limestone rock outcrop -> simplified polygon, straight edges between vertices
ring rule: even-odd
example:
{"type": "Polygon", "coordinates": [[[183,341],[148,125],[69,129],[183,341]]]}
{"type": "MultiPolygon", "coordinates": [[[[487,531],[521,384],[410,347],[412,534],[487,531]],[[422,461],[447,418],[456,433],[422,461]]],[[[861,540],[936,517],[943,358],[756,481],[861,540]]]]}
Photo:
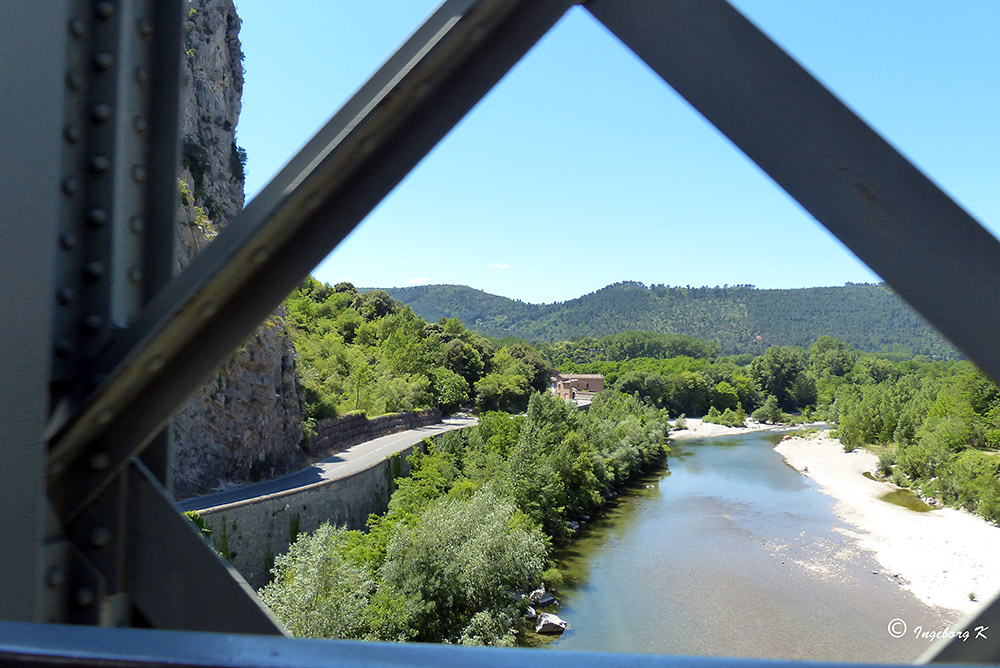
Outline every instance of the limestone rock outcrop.
{"type": "MultiPolygon", "coordinates": [[[[269,317],[202,388],[174,416],[174,493],[177,499],[207,492],[226,484],[264,478],[296,468],[303,462],[301,401],[296,380],[296,354],[285,329],[283,312],[279,311],[269,317]]],[[[189,262],[244,205],[244,154],[235,141],[243,85],[242,52],[239,40],[240,21],[232,0],[189,0],[186,27],[186,76],[181,127],[183,163],[178,185],[180,202],[177,251],[177,270],[182,270],[189,262]]]]}

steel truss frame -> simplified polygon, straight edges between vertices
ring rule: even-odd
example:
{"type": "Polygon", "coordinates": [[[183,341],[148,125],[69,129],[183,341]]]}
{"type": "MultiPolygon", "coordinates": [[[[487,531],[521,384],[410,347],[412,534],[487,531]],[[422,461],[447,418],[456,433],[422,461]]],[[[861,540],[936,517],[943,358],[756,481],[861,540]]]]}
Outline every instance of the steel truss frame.
{"type": "MultiPolygon", "coordinates": [[[[5,465],[0,471],[0,491],[8,555],[0,618],[37,624],[0,623],[0,659],[15,662],[63,656],[31,641],[62,627],[38,626],[39,621],[278,634],[284,633],[243,580],[216,556],[176,510],[169,496],[169,452],[163,432],[171,413],[573,5],[576,0],[447,0],[180,276],[170,277],[176,208],[177,128],[183,3],[178,0],[4,0],[0,5],[4,62],[24,64],[0,71],[0,86],[17,103],[0,107],[3,131],[0,231],[4,240],[0,305],[12,326],[0,331],[4,369],[0,415],[5,465]]],[[[585,7],[994,380],[1000,382],[1000,351],[992,333],[1000,330],[1000,243],[825,88],[724,0],[590,0],[585,7]]],[[[1000,642],[939,644],[924,660],[997,662],[1000,642]]],[[[58,631],[99,664],[84,648],[107,639],[107,630],[58,631]]],[[[370,651],[398,663],[420,664],[423,650],[370,651]]],[[[1000,615],[996,599],[976,619],[986,625],[1000,615]]],[[[352,664],[356,645],[334,644],[352,664]]],[[[475,663],[506,661],[488,653],[476,654],[475,663]]],[[[602,666],[631,661],[591,655],[602,666]]],[[[267,641],[231,638],[236,647],[267,641]]]]}

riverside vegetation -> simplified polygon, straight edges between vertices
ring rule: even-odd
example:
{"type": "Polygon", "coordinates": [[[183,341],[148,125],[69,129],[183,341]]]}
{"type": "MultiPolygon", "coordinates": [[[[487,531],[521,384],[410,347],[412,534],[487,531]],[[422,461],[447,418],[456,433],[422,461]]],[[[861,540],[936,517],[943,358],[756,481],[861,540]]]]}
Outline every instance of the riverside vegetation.
{"type": "Polygon", "coordinates": [[[481,416],[479,425],[465,432],[450,432],[411,457],[411,477],[399,479],[385,515],[369,517],[367,533],[326,526],[297,540],[275,563],[274,580],[261,591],[261,597],[295,635],[401,641],[407,640],[496,645],[514,645],[511,628],[524,632],[527,602],[513,594],[530,591],[542,582],[559,583],[560,575],[547,560],[554,541],[571,536],[569,521],[597,511],[616,488],[639,472],[664,459],[667,428],[666,414],[628,395],[610,391],[597,398],[587,413],[549,393],[532,394],[524,417],[489,411],[481,416]]]}
{"type": "Polygon", "coordinates": [[[375,413],[438,406],[446,411],[473,404],[481,413],[478,427],[444,435],[411,457],[412,476],[399,479],[386,514],[370,517],[366,533],[327,526],[298,540],[275,561],[274,579],[260,593],[295,635],[486,644],[514,644],[512,629],[523,632],[525,602],[513,595],[543,583],[558,584],[561,576],[548,559],[553,546],[573,537],[579,520],[595,512],[631,477],[664,459],[669,417],[696,416],[724,424],[743,425],[748,414],[760,423],[825,418],[836,426],[846,449],[872,443],[883,449],[879,468],[894,481],[998,520],[1000,509],[997,448],[1000,444],[1000,390],[967,362],[858,351],[843,341],[822,335],[807,347],[775,346],[758,355],[722,355],[719,343],[681,335],[634,331],[569,342],[529,344],[521,339],[487,339],[453,318],[428,323],[382,291],[358,292],[351,284],[326,285],[309,278],[284,306],[300,360],[309,416],[318,419],[357,409],[375,413]],[[567,373],[602,373],[607,386],[586,413],[543,391],[554,369],[567,373]]]}

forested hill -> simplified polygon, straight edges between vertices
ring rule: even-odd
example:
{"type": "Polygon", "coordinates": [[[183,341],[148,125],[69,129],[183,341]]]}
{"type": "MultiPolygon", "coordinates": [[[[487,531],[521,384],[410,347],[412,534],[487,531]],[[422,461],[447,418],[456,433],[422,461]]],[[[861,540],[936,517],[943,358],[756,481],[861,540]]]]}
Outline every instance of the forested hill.
{"type": "Polygon", "coordinates": [[[616,283],[576,299],[553,304],[535,305],[496,296],[466,286],[438,285],[385,289],[392,297],[407,304],[430,323],[445,317],[456,317],[471,328],[490,337],[516,336],[535,341],[573,340],[633,330],[683,334],[719,342],[723,354],[749,353],[758,354],[775,345],[807,346],[820,335],[829,335],[866,351],[896,351],[911,354],[951,356],[956,352],[885,285],[849,284],[845,286],[780,290],[763,290],[748,286],[689,288],[624,282],[616,283]]]}

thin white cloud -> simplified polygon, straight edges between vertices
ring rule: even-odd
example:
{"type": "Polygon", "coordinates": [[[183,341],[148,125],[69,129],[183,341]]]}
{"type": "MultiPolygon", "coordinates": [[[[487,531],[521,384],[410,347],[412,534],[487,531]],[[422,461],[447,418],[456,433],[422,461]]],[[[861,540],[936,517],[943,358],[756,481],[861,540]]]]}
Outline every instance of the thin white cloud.
{"type": "Polygon", "coordinates": [[[505,270],[510,268],[510,264],[506,263],[490,263],[489,266],[494,269],[505,270]]]}
{"type": "Polygon", "coordinates": [[[425,277],[418,277],[412,278],[407,280],[407,284],[412,285],[417,285],[429,283],[429,279],[425,277]]]}

